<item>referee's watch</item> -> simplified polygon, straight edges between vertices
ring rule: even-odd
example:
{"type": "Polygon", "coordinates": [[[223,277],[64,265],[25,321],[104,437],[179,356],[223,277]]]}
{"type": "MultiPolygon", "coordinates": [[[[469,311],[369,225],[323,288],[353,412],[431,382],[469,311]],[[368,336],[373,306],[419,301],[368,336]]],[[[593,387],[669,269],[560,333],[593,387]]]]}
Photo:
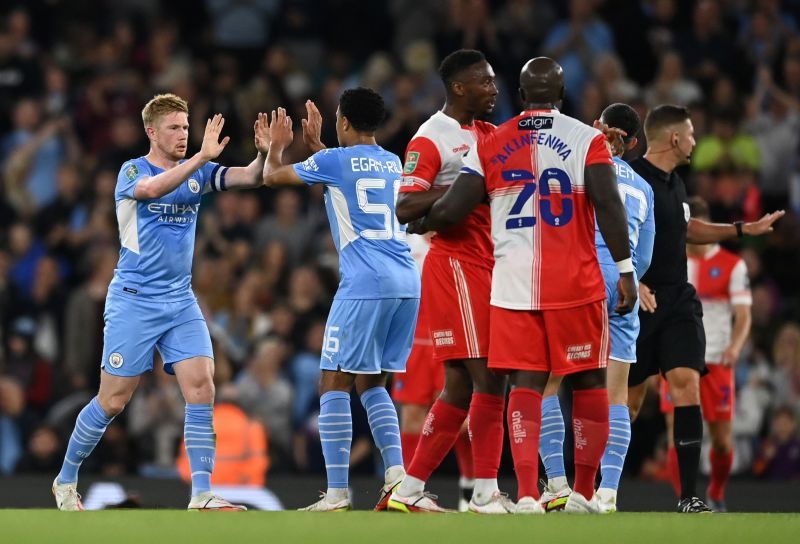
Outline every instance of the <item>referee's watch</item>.
{"type": "Polygon", "coordinates": [[[738,238],[742,238],[744,233],[743,232],[743,225],[744,225],[743,221],[736,221],[732,224],[735,226],[737,235],[738,238]]]}

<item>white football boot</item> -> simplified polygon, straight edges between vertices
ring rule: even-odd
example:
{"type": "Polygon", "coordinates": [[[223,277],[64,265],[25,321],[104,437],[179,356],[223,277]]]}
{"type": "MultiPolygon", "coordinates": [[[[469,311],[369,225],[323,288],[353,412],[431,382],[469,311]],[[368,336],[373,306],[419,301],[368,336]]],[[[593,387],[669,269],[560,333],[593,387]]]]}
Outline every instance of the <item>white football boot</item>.
{"type": "Polygon", "coordinates": [[[598,503],[594,496],[590,499],[586,499],[583,495],[575,491],[573,491],[569,496],[563,510],[568,513],[574,513],[585,514],[600,513],[600,511],[598,503]]]}
{"type": "Polygon", "coordinates": [[[526,496],[518,500],[515,511],[516,514],[546,514],[545,510],[541,503],[532,497],[526,496]]]}
{"type": "Polygon", "coordinates": [[[233,504],[209,490],[191,498],[187,510],[192,511],[245,511],[248,509],[243,505],[233,504]]]}
{"type": "Polygon", "coordinates": [[[83,511],[84,509],[81,501],[81,497],[77,492],[77,482],[63,484],[59,484],[56,477],[53,482],[52,486],[52,490],[58,509],[62,511],[83,511]]]}
{"type": "Polygon", "coordinates": [[[484,514],[508,514],[515,513],[516,509],[515,503],[509,498],[507,494],[496,490],[485,504],[476,504],[474,493],[468,507],[470,512],[484,514]]]}

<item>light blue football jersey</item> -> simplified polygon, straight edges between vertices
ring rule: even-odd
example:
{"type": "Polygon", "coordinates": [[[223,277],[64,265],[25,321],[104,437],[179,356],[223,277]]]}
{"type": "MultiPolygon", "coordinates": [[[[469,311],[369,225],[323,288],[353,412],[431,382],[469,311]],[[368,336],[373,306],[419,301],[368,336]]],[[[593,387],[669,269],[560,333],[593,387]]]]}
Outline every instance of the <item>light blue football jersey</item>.
{"type": "Polygon", "coordinates": [[[399,224],[394,213],[402,172],[400,158],[376,145],[357,145],[348,147],[322,150],[303,162],[295,164],[294,168],[300,178],[309,185],[320,183],[325,185],[325,202],[333,239],[339,255],[340,267],[340,282],[335,299],[419,298],[420,294],[420,276],[406,240],[405,226],[399,224]]]}
{"type": "MultiPolygon", "coordinates": [[[[655,234],[654,209],[653,203],[654,199],[653,191],[649,184],[636,173],[624,160],[615,156],[613,160],[617,176],[618,188],[626,209],[628,226],[630,249],[632,260],[637,272],[637,277],[642,277],[651,259],[655,234]]],[[[599,263],[603,265],[614,265],[614,261],[599,229],[596,223],[596,244],[599,263]]]]}
{"type": "Polygon", "coordinates": [[[121,247],[119,261],[110,287],[111,291],[168,301],[180,300],[194,297],[191,290],[191,274],[196,228],[202,194],[211,191],[224,190],[226,168],[212,162],[207,163],[195,172],[175,190],[157,199],[137,201],[134,197],[135,184],[143,177],[151,177],[165,171],[141,157],[124,163],[119,173],[115,190],[116,212],[119,227],[121,247]]]}

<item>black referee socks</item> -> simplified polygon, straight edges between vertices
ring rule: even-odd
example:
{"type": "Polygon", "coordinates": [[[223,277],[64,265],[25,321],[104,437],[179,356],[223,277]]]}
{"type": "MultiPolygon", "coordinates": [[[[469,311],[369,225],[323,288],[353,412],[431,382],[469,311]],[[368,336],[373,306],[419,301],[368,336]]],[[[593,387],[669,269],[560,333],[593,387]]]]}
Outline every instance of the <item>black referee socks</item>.
{"type": "Polygon", "coordinates": [[[701,409],[699,405],[674,407],[674,420],[673,437],[677,455],[681,485],[681,499],[696,497],[696,485],[699,466],[703,428],[701,409]]]}

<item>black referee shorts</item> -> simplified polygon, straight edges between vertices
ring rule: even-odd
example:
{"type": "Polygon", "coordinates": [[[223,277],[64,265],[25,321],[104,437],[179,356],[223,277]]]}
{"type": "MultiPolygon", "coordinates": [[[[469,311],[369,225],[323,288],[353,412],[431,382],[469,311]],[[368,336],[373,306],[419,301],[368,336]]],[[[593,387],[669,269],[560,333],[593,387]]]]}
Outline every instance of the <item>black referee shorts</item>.
{"type": "Polygon", "coordinates": [[[693,368],[703,375],[707,372],[705,364],[705,333],[702,320],[703,315],[702,306],[692,285],[688,283],[675,286],[661,286],[655,289],[657,308],[655,314],[640,310],[640,330],[637,342],[637,362],[633,364],[629,374],[629,387],[641,384],[650,376],[680,367],[693,368]]]}

